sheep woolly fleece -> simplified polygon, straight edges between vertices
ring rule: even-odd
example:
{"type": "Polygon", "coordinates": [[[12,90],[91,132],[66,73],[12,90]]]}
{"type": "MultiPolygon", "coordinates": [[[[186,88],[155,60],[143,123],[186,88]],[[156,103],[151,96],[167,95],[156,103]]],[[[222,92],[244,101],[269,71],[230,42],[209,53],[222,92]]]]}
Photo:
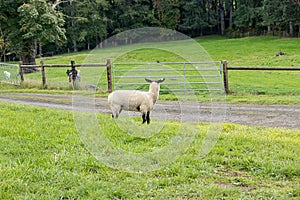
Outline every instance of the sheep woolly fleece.
{"type": "Polygon", "coordinates": [[[144,91],[130,90],[119,90],[115,91],[108,96],[108,103],[112,111],[112,117],[114,118],[118,118],[120,113],[122,110],[133,111],[141,112],[142,114],[143,123],[147,122],[149,125],[150,121],[150,112],[152,109],[158,98],[160,89],[160,83],[164,81],[166,79],[162,79],[157,81],[152,81],[148,79],[144,79],[147,80],[145,81],[150,82],[149,92],[144,91]]]}

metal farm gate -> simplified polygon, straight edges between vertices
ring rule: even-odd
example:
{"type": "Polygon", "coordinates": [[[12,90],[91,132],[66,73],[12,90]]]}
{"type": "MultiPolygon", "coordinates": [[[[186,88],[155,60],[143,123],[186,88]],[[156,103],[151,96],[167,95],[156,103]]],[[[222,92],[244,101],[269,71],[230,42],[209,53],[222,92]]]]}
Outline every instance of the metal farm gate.
{"type": "Polygon", "coordinates": [[[113,63],[112,68],[114,90],[148,90],[148,86],[144,79],[144,78],[148,78],[152,80],[158,80],[162,78],[166,79],[164,83],[161,86],[161,93],[182,93],[186,95],[189,94],[197,94],[203,92],[216,92],[221,93],[223,92],[222,77],[222,67],[221,62],[155,62],[151,63],[147,62],[133,63],[127,62],[129,63],[113,63]]]}

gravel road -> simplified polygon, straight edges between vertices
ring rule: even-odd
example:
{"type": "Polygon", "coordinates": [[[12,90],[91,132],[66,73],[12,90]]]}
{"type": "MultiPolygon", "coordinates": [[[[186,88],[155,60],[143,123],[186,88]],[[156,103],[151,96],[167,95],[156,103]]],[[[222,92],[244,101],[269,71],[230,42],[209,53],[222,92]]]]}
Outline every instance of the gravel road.
{"type": "MultiPolygon", "coordinates": [[[[220,105],[212,104],[205,104],[192,102],[158,101],[154,109],[151,113],[151,117],[158,118],[162,120],[173,120],[189,122],[204,122],[219,121],[254,126],[280,127],[300,130],[300,106],[276,105],[264,105],[242,104],[224,104],[220,105]]],[[[60,109],[73,110],[72,101],[72,95],[29,94],[17,93],[14,94],[0,93],[0,101],[32,105],[60,109]]],[[[95,107],[97,112],[110,113],[106,99],[102,98],[95,98],[95,107]]],[[[140,113],[126,112],[122,112],[122,115],[140,116],[140,113]]]]}

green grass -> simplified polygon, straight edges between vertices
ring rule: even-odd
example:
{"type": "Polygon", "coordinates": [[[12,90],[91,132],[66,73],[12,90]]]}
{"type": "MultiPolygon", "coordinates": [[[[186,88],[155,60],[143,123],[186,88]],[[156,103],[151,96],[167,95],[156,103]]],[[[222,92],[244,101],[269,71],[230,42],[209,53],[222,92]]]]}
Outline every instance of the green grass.
{"type": "MultiPolygon", "coordinates": [[[[299,48],[300,43],[300,39],[269,37],[249,37],[247,38],[231,39],[209,38],[211,39],[198,40],[205,48],[215,60],[226,60],[229,62],[229,66],[250,66],[255,67],[259,66],[278,67],[296,67],[300,68],[300,52],[299,48]],[[277,57],[275,55],[279,50],[284,51],[286,55],[277,57]]],[[[229,71],[229,87],[232,93],[236,95],[266,95],[270,96],[287,95],[286,98],[292,95],[299,96],[300,92],[299,88],[296,86],[300,84],[299,80],[300,71],[295,72],[263,71],[229,71]]]]}
{"type": "MultiPolygon", "coordinates": [[[[197,131],[195,139],[184,154],[172,163],[156,171],[145,173],[130,173],[109,168],[98,161],[90,154],[81,140],[73,118],[72,112],[7,103],[0,103],[0,199],[7,199],[300,199],[300,171],[299,167],[300,141],[300,134],[299,130],[276,129],[259,127],[250,127],[231,124],[224,124],[223,130],[215,146],[209,154],[203,157],[201,153],[201,146],[210,124],[197,124],[197,131]]],[[[176,122],[165,122],[166,129],[161,133],[147,139],[132,137],[122,131],[112,132],[108,131],[106,135],[113,143],[126,151],[132,151],[141,153],[150,151],[154,148],[162,148],[170,138],[175,135],[174,130],[180,124],[176,122]]],[[[99,114],[98,117],[104,130],[118,129],[109,115],[99,114]]],[[[139,124],[141,120],[133,120],[139,124]]],[[[154,119],[153,123],[160,123],[154,119]]]]}
{"type": "Polygon", "coordinates": [[[237,66],[291,66],[299,67],[300,57],[299,59],[300,52],[299,47],[300,43],[300,39],[294,38],[263,37],[249,37],[234,39],[228,39],[220,37],[206,37],[197,40],[208,52],[214,60],[227,60],[230,65],[237,66]],[[286,55],[277,57],[275,55],[280,50],[286,53],[286,55]]]}
{"type": "MultiPolygon", "coordinates": [[[[130,135],[124,128],[128,125],[124,116],[120,117],[121,128],[116,125],[108,114],[96,114],[107,139],[117,146],[127,152],[143,153],[160,149],[169,144],[169,140],[175,136],[179,126],[189,127],[196,132],[194,140],[185,153],[170,164],[149,173],[131,173],[110,168],[94,158],[80,137],[72,112],[67,111],[0,102],[0,199],[192,199],[300,199],[300,130],[294,130],[243,126],[225,123],[217,143],[207,156],[202,155],[201,147],[210,125],[206,123],[191,124],[168,121],[164,123],[154,118],[149,126],[140,126],[140,118],[129,118],[138,128],[134,131],[147,130],[157,133],[153,136],[146,131],[141,135],[130,135]],[[162,127],[161,131],[155,132],[162,127]]],[[[228,60],[231,65],[240,66],[290,66],[300,64],[299,39],[284,39],[268,37],[259,37],[235,39],[228,39],[221,37],[204,37],[197,40],[209,53],[214,60],[228,60]],[[286,56],[274,57],[278,50],[287,52],[286,56]]],[[[298,72],[247,72],[229,71],[229,84],[233,93],[226,97],[228,103],[283,104],[300,104],[298,72]]],[[[25,83],[19,87],[0,83],[0,92],[51,93],[72,93],[63,68],[46,69],[48,88],[42,90],[40,73],[25,74],[25,83]]],[[[165,51],[154,51],[148,48],[124,54],[117,61],[179,61],[181,58],[165,51]]],[[[72,58],[78,63],[83,63],[90,51],[63,55],[45,59],[46,64],[68,64],[72,58]]],[[[115,49],[106,49],[98,60],[105,63],[105,58],[114,56],[123,51],[125,47],[115,49]]],[[[98,71],[101,75],[101,90],[96,96],[106,96],[105,71],[98,71]]],[[[205,102],[210,101],[210,96],[200,93],[197,100],[205,102]]],[[[162,94],[159,99],[174,100],[174,95],[162,94]]]]}
{"type": "MultiPolygon", "coordinates": [[[[300,67],[300,49],[299,51],[300,40],[293,38],[263,37],[250,37],[234,39],[229,39],[217,36],[211,36],[196,39],[197,42],[204,48],[214,61],[227,60],[230,66],[254,66],[291,67],[300,67]],[[280,49],[288,54],[277,58],[275,55],[280,49]]],[[[300,85],[299,72],[273,71],[229,71],[229,87],[231,94],[227,96],[228,103],[247,103],[256,102],[262,104],[277,104],[282,101],[286,104],[300,104],[299,100],[300,92],[298,85],[300,85]]],[[[70,60],[74,60],[78,63],[91,62],[105,63],[107,58],[111,58],[115,62],[146,62],[183,61],[183,58],[173,52],[168,52],[163,49],[143,48],[143,46],[136,45],[137,50],[132,51],[126,46],[73,53],[46,58],[44,58],[46,64],[57,64],[61,63],[68,64],[70,60]]],[[[65,72],[66,68],[46,68],[47,84],[45,88],[54,92],[59,91],[70,92],[72,86],[68,84],[65,72]]],[[[45,92],[41,83],[41,73],[25,74],[25,81],[21,89],[28,88],[45,92]]],[[[100,88],[98,95],[106,96],[107,85],[105,69],[98,69],[95,74],[99,74],[100,80],[99,86],[100,88]]],[[[186,49],[185,43],[179,42],[174,45],[178,49],[186,49]]],[[[198,96],[205,101],[210,101],[210,98],[203,93],[198,96]]],[[[162,94],[161,99],[173,99],[175,98],[167,94],[162,94]]],[[[0,84],[1,91],[11,90],[0,84]]],[[[169,47],[167,43],[161,43],[162,47],[164,46],[169,47]]],[[[93,73],[95,69],[91,69],[89,73],[93,73]]],[[[86,75],[82,73],[82,78],[86,75]]],[[[202,59],[200,55],[199,60],[202,59]]]]}
{"type": "MultiPolygon", "coordinates": [[[[300,40],[296,38],[261,37],[248,37],[244,38],[230,39],[218,36],[209,36],[206,37],[195,39],[207,52],[215,61],[227,60],[231,64],[237,66],[299,66],[300,58],[299,59],[300,52],[299,50],[300,40]],[[275,55],[279,50],[283,51],[288,55],[277,57],[275,55]]],[[[162,62],[167,61],[178,61],[178,58],[168,52],[163,53],[146,48],[147,49],[140,49],[127,55],[123,55],[119,60],[128,61],[136,61],[155,62],[158,60],[162,62]]],[[[45,63],[52,64],[70,63],[70,60],[74,60],[78,63],[82,63],[92,51],[85,51],[83,52],[71,53],[52,57],[44,58],[45,63]]],[[[104,63],[106,58],[112,58],[114,54],[118,54],[127,48],[123,46],[119,48],[114,48],[104,50],[105,55],[101,55],[100,61],[101,59],[104,63]]]]}

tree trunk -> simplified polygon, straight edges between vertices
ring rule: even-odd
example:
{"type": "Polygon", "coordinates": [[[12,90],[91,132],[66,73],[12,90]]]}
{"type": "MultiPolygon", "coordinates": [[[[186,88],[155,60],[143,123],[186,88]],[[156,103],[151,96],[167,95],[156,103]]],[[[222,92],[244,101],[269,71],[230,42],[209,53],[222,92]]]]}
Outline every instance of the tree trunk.
{"type": "Polygon", "coordinates": [[[34,57],[28,54],[28,52],[23,52],[22,59],[22,63],[25,65],[36,65],[36,62],[34,57]]]}
{"type": "MultiPolygon", "coordinates": [[[[30,44],[30,42],[24,42],[24,46],[22,50],[21,60],[23,65],[36,65],[35,54],[35,44],[33,40],[30,44]]],[[[35,68],[25,68],[24,71],[25,73],[29,73],[39,71],[35,68]]]]}
{"type": "Polygon", "coordinates": [[[292,37],[294,32],[293,28],[293,24],[291,21],[289,24],[289,33],[290,37],[292,37]]]}
{"type": "Polygon", "coordinates": [[[229,21],[229,28],[232,29],[233,27],[233,0],[231,0],[230,2],[230,6],[229,21]]]}
{"type": "Polygon", "coordinates": [[[78,51],[77,47],[77,43],[76,40],[73,40],[73,51],[76,52],[78,51]]]}
{"type": "Polygon", "coordinates": [[[0,61],[2,56],[3,56],[3,62],[6,62],[6,50],[4,48],[3,55],[0,55],[0,61]]]}
{"type": "MultiPolygon", "coordinates": [[[[73,3],[74,2],[70,1],[71,11],[71,25],[72,29],[70,30],[74,30],[75,28],[75,19],[74,17],[75,13],[74,9],[76,8],[73,7],[73,3]]],[[[77,47],[77,43],[76,39],[73,39],[73,51],[76,52],[78,51],[77,47]]]]}
{"type": "Polygon", "coordinates": [[[34,56],[35,58],[38,54],[38,45],[37,40],[34,40],[34,56]]]}
{"type": "Polygon", "coordinates": [[[34,65],[36,64],[35,57],[35,48],[34,44],[25,43],[23,48],[22,51],[22,57],[21,55],[22,63],[25,65],[34,65]]]}
{"type": "Polygon", "coordinates": [[[42,42],[39,42],[39,54],[41,58],[43,55],[42,46],[42,42]]]}
{"type": "Polygon", "coordinates": [[[225,28],[225,24],[224,9],[223,2],[224,1],[220,0],[220,6],[219,4],[220,8],[220,21],[221,35],[224,35],[225,28]]]}

